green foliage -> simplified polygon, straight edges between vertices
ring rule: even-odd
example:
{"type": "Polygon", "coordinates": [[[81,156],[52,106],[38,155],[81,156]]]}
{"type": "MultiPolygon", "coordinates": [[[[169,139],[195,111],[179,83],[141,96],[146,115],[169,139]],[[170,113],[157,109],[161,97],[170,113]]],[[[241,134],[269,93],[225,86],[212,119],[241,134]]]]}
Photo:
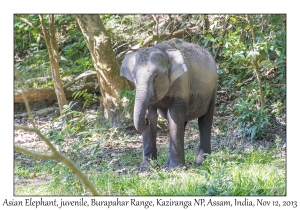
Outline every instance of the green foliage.
{"type": "MultiPolygon", "coordinates": [[[[50,70],[49,66],[50,66],[48,54],[44,40],[37,31],[37,30],[33,28],[15,16],[14,19],[14,53],[16,62],[15,63],[15,68],[21,73],[21,77],[25,79],[41,76],[50,75],[50,70]]],[[[38,15],[26,15],[27,19],[37,26],[41,25],[40,23],[38,15]]]]}
{"type": "Polygon", "coordinates": [[[87,89],[79,91],[75,91],[72,95],[72,96],[75,100],[82,99],[83,101],[83,108],[84,108],[92,104],[96,103],[98,98],[93,94],[89,93],[87,93],[87,89]]]}
{"type": "Polygon", "coordinates": [[[124,108],[124,112],[125,114],[130,113],[128,114],[132,115],[134,106],[135,96],[135,90],[130,90],[132,91],[126,90],[124,90],[119,93],[120,100],[121,99],[126,98],[128,102],[125,106],[124,108]]]}
{"type": "MultiPolygon", "coordinates": [[[[217,59],[220,66],[218,71],[220,84],[220,88],[225,91],[230,95],[232,94],[238,97],[234,101],[230,102],[224,112],[229,112],[234,106],[234,114],[232,127],[236,127],[239,132],[244,136],[250,136],[252,140],[262,138],[266,136],[268,130],[267,128],[273,113],[279,113],[275,101],[279,101],[280,104],[285,104],[286,99],[285,78],[285,70],[286,72],[285,60],[286,46],[285,15],[251,15],[256,34],[256,46],[252,45],[252,37],[250,29],[244,15],[234,15],[234,19],[230,16],[226,18],[231,28],[227,32],[227,34],[221,44],[223,46],[217,59]],[[264,93],[267,100],[266,107],[261,108],[257,105],[259,94],[257,82],[255,81],[256,75],[254,71],[253,60],[257,58],[262,77],[262,84],[264,88],[264,93]]],[[[281,105],[281,114],[285,114],[285,105],[281,105]]]]}
{"type": "Polygon", "coordinates": [[[67,126],[70,123],[72,130],[67,129],[66,131],[69,132],[75,133],[78,131],[84,130],[85,128],[85,126],[95,125],[99,119],[99,114],[100,113],[96,112],[92,114],[84,114],[84,113],[79,111],[73,110],[73,106],[75,106],[76,102],[74,103],[71,102],[70,104],[64,106],[64,108],[62,112],[63,114],[56,120],[61,120],[67,115],[71,115],[72,120],[68,121],[63,120],[62,123],[66,123],[67,126]]]}
{"type": "MultiPolygon", "coordinates": [[[[14,20],[14,34],[15,68],[21,72],[21,76],[24,80],[29,78],[51,76],[50,66],[48,52],[46,46],[45,41],[41,36],[36,29],[28,25],[15,15],[14,20]]],[[[80,30],[77,28],[75,18],[71,15],[55,15],[56,36],[58,40],[60,59],[60,72],[62,77],[80,73],[93,67],[91,56],[87,47],[83,36],[80,30]]],[[[20,15],[27,19],[40,29],[41,29],[41,24],[38,15],[20,15]]],[[[48,18],[44,14],[44,19],[47,26],[48,18]]]]}
{"type": "MultiPolygon", "coordinates": [[[[138,165],[141,161],[141,152],[134,149],[119,153],[113,152],[107,153],[103,148],[108,142],[114,149],[119,148],[119,141],[110,141],[109,138],[104,138],[102,144],[97,150],[103,149],[102,153],[97,155],[91,159],[90,152],[82,152],[83,146],[76,156],[81,155],[88,158],[85,163],[79,158],[76,162],[80,167],[89,177],[101,195],[114,195],[163,196],[185,196],[189,195],[198,196],[213,195],[222,196],[257,196],[276,195],[283,196],[287,193],[285,187],[286,183],[285,162],[285,158],[277,158],[273,155],[282,152],[281,144],[278,140],[278,147],[271,147],[267,150],[260,147],[246,147],[242,149],[231,149],[227,148],[215,151],[205,160],[201,166],[194,165],[187,168],[177,169],[171,171],[160,166],[168,154],[168,145],[167,143],[157,149],[163,160],[159,160],[159,168],[155,167],[150,168],[147,172],[138,172],[138,165]]],[[[46,184],[41,186],[37,186],[35,191],[29,193],[32,195],[50,194],[55,195],[91,195],[85,191],[81,184],[65,165],[53,163],[47,165],[50,175],[51,173],[50,185],[46,184]]],[[[187,164],[191,164],[194,160],[197,148],[187,152],[186,156],[187,164]]],[[[26,194],[26,188],[17,187],[17,195],[26,194]]],[[[125,136],[119,131],[113,135],[122,137],[122,141],[127,141],[125,136]]],[[[86,140],[82,145],[89,145],[86,140]]],[[[189,142],[193,144],[196,142],[189,142]]]]}
{"type": "Polygon", "coordinates": [[[279,101],[275,102],[275,103],[271,105],[272,111],[273,114],[274,112],[275,116],[281,116],[285,114],[285,112],[284,112],[286,109],[286,104],[285,104],[280,101],[279,101]]]}
{"type": "MultiPolygon", "coordinates": [[[[253,70],[253,60],[258,58],[260,68],[262,76],[262,81],[267,102],[266,106],[270,109],[277,109],[275,105],[278,102],[283,104],[280,113],[285,114],[285,104],[286,90],[285,86],[286,70],[286,15],[269,14],[259,15],[251,15],[256,37],[256,45],[253,47],[252,37],[249,25],[244,15],[206,15],[210,23],[209,29],[206,34],[196,33],[191,33],[183,39],[205,46],[214,56],[219,46],[220,51],[216,59],[219,67],[218,70],[220,89],[226,91],[228,95],[235,95],[241,98],[245,101],[250,100],[246,97],[255,89],[258,90],[258,86],[255,80],[256,76],[253,70]],[[225,36],[223,36],[224,30],[226,30],[225,36]],[[284,84],[279,86],[276,84],[284,84]]],[[[92,60],[88,50],[83,36],[78,28],[72,15],[55,15],[57,34],[61,58],[60,62],[61,66],[60,71],[63,76],[73,75],[92,68],[92,60]]],[[[24,54],[21,61],[15,63],[15,68],[22,73],[23,78],[29,78],[35,75],[43,76],[50,75],[49,64],[47,53],[44,40],[40,37],[36,29],[29,26],[17,17],[15,17],[15,29],[14,33],[15,49],[15,54],[22,52],[24,54]]],[[[150,35],[156,36],[156,26],[151,15],[136,15],[102,14],[100,16],[114,44],[114,50],[116,54],[125,51],[137,43],[141,43],[150,35]]],[[[162,31],[172,31],[184,27],[188,24],[193,24],[203,27],[205,26],[204,15],[171,15],[166,18],[167,22],[162,26],[162,31]]],[[[128,98],[128,104],[125,108],[125,113],[132,111],[134,99],[134,93],[125,91],[120,93],[121,98],[128,98]]],[[[40,28],[40,23],[37,15],[22,15],[26,18],[40,28]]],[[[271,110],[271,114],[280,112],[271,110]]],[[[92,101],[85,98],[85,102],[92,101]]],[[[49,82],[45,87],[52,85],[49,82]]],[[[259,92],[255,91],[258,98],[259,92]]],[[[235,105],[231,104],[228,108],[235,105]]],[[[247,112],[248,108],[243,110],[247,112]]],[[[239,122],[240,119],[233,122],[239,122]]],[[[230,110],[223,110],[227,112],[230,110]]]]}
{"type": "Polygon", "coordinates": [[[81,192],[85,192],[85,188],[83,185],[74,173],[64,164],[59,162],[51,169],[52,179],[50,180],[49,189],[55,192],[55,195],[60,195],[69,194],[67,193],[71,191],[77,194],[81,194],[81,192]]]}
{"type": "MultiPolygon", "coordinates": [[[[137,40],[140,39],[145,36],[140,37],[132,36],[132,33],[137,33],[135,32],[143,31],[144,27],[140,28],[137,27],[140,23],[136,17],[135,15],[112,15],[106,14],[108,15],[100,15],[100,17],[104,24],[107,32],[110,36],[114,44],[115,43],[121,43],[120,45],[124,44],[129,41],[133,39],[137,40]]],[[[129,45],[125,45],[122,47],[113,48],[115,52],[119,52],[126,49],[127,48],[131,46],[128,42],[129,45]]]]}
{"type": "Polygon", "coordinates": [[[250,136],[252,140],[256,140],[262,138],[267,134],[268,134],[269,128],[269,120],[270,118],[269,109],[264,107],[260,109],[257,109],[254,100],[246,101],[245,102],[242,98],[238,98],[233,101],[236,105],[234,109],[235,115],[235,119],[233,122],[237,127],[238,131],[241,132],[241,133],[243,137],[250,136]]]}
{"type": "MultiPolygon", "coordinates": [[[[22,52],[28,49],[30,45],[34,42],[35,39],[39,38],[39,34],[38,34],[36,29],[34,29],[26,23],[21,20],[15,16],[14,19],[14,50],[15,54],[19,52],[22,52]]],[[[37,15],[28,15],[26,16],[32,23],[37,24],[38,24],[39,20],[37,15]]]]}
{"type": "MultiPolygon", "coordinates": [[[[74,109],[75,104],[66,105],[63,113],[73,116],[69,122],[60,118],[54,119],[49,127],[44,127],[43,131],[61,151],[73,159],[92,181],[102,195],[242,195],[247,196],[286,195],[286,179],[285,156],[281,156],[285,151],[285,139],[273,133],[275,126],[285,127],[286,113],[286,15],[259,14],[251,15],[256,35],[256,45],[253,46],[251,31],[244,15],[207,15],[210,25],[205,35],[200,29],[195,33],[191,33],[179,38],[202,45],[215,56],[219,46],[220,50],[217,58],[219,83],[216,116],[213,132],[213,152],[201,166],[193,165],[199,142],[198,135],[192,140],[192,131],[198,128],[194,125],[186,134],[186,161],[189,168],[170,171],[162,166],[168,155],[168,138],[164,136],[159,139],[159,158],[148,172],[138,173],[138,167],[142,160],[140,137],[132,134],[123,128],[109,128],[107,120],[100,117],[100,112],[83,113],[74,109]],[[265,107],[259,108],[259,92],[255,74],[253,70],[253,61],[257,58],[261,73],[266,103],[265,107]],[[270,147],[255,146],[261,139],[266,140],[271,136],[273,140],[270,147]],[[227,28],[224,38],[221,36],[227,28]],[[242,147],[234,146],[243,143],[242,147]],[[246,141],[250,139],[257,142],[246,141]]],[[[44,161],[38,168],[16,158],[15,173],[17,179],[28,179],[32,173],[45,173],[50,183],[40,183],[32,187],[28,185],[16,187],[16,194],[44,195],[90,195],[67,167],[54,161],[44,161]]],[[[44,41],[35,30],[15,16],[14,32],[15,68],[20,71],[24,79],[40,76],[50,75],[48,52],[44,41]]],[[[92,60],[83,37],[72,15],[55,15],[56,30],[60,54],[60,73],[64,76],[77,74],[92,67],[92,60]]],[[[156,36],[156,25],[150,15],[104,15],[100,15],[112,40],[114,50],[117,55],[144,41],[150,35],[156,36]]],[[[170,15],[170,22],[162,26],[162,31],[174,31],[188,25],[205,27],[204,15],[170,15]]],[[[123,113],[132,113],[135,92],[125,90],[118,94],[120,98],[129,100],[123,113]]],[[[93,100],[93,96],[84,91],[74,93],[74,98],[83,100],[85,108],[93,100]]],[[[39,27],[40,27],[38,15],[22,15],[39,27]]]]}
{"type": "Polygon", "coordinates": [[[17,162],[19,163],[15,165],[15,176],[19,177],[17,178],[25,177],[25,178],[29,177],[30,171],[29,173],[29,169],[19,162],[17,162]]]}

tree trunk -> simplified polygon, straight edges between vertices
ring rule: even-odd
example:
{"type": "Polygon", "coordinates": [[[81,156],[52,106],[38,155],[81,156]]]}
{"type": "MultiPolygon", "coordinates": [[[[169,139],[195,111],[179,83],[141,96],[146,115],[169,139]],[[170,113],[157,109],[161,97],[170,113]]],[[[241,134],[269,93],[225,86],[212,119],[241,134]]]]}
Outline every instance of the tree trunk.
{"type": "Polygon", "coordinates": [[[204,23],[203,27],[204,35],[206,35],[209,30],[210,26],[210,21],[209,23],[208,15],[203,15],[204,23]]]}
{"type": "Polygon", "coordinates": [[[59,55],[58,46],[55,35],[54,19],[54,15],[52,14],[53,15],[49,15],[49,35],[43,17],[43,15],[39,15],[39,18],[42,26],[42,30],[39,28],[34,24],[27,19],[25,18],[20,15],[15,15],[18,17],[23,21],[32,27],[36,29],[39,34],[44,38],[48,52],[50,61],[50,65],[52,74],[52,76],[54,83],[55,91],[59,105],[60,113],[62,113],[63,106],[68,103],[67,102],[64,91],[63,90],[62,84],[59,72],[59,55]]]}
{"type": "Polygon", "coordinates": [[[39,16],[42,26],[43,36],[45,40],[48,51],[49,56],[52,75],[53,78],[55,91],[57,98],[59,106],[60,113],[62,114],[63,106],[67,104],[66,96],[65,95],[62,84],[59,71],[59,54],[58,47],[55,35],[54,20],[54,15],[52,14],[53,15],[49,15],[49,36],[44,22],[43,17],[44,16],[40,15],[39,16]]]}
{"type": "Polygon", "coordinates": [[[123,90],[128,90],[132,89],[132,85],[124,78],[119,75],[120,67],[116,59],[115,53],[113,51],[110,37],[109,37],[99,16],[100,15],[75,15],[76,20],[84,36],[89,50],[91,54],[95,70],[96,70],[101,94],[102,95],[100,103],[105,117],[108,118],[111,126],[115,126],[120,124],[120,116],[124,106],[124,102],[119,97],[119,93],[123,90]]]}

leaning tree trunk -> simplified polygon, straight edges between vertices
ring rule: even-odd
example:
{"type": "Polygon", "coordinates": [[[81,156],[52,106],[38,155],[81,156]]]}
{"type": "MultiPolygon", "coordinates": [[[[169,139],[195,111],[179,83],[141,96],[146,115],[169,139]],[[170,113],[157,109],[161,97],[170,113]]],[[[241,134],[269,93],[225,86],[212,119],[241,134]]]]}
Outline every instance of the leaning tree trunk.
{"type": "Polygon", "coordinates": [[[123,102],[119,97],[119,92],[123,90],[128,90],[133,88],[126,79],[120,76],[120,67],[116,59],[115,53],[113,51],[110,37],[108,35],[101,20],[99,15],[75,15],[78,24],[84,36],[89,50],[91,54],[95,70],[96,70],[101,94],[101,102],[103,112],[105,117],[109,119],[110,125],[113,126],[120,124],[120,116],[123,109],[123,102]]]}
{"type": "Polygon", "coordinates": [[[67,102],[59,72],[59,55],[58,46],[55,35],[54,20],[54,15],[52,14],[53,15],[49,15],[49,36],[44,22],[43,17],[44,16],[40,15],[39,16],[42,26],[42,30],[46,44],[48,51],[49,56],[52,75],[54,83],[55,92],[56,94],[60,112],[62,115],[63,106],[67,104],[67,102]]]}

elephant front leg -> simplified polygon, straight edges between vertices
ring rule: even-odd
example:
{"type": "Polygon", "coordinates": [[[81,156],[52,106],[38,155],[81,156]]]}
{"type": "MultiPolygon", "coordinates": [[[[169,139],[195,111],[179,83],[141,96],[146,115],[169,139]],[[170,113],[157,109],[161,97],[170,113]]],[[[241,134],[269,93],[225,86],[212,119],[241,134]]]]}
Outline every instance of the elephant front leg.
{"type": "Polygon", "coordinates": [[[168,113],[168,119],[170,131],[170,140],[169,157],[166,163],[166,164],[170,169],[178,167],[183,166],[185,165],[184,150],[184,137],[185,117],[185,112],[182,106],[179,106],[178,109],[174,108],[174,107],[169,110],[168,113]]]}
{"type": "Polygon", "coordinates": [[[157,149],[156,145],[157,127],[157,117],[158,119],[157,109],[153,108],[154,107],[149,107],[147,115],[148,120],[150,121],[150,125],[148,130],[147,131],[142,133],[143,147],[143,162],[140,167],[141,172],[142,171],[147,169],[150,165],[150,161],[151,159],[153,160],[157,159],[157,149]]]}

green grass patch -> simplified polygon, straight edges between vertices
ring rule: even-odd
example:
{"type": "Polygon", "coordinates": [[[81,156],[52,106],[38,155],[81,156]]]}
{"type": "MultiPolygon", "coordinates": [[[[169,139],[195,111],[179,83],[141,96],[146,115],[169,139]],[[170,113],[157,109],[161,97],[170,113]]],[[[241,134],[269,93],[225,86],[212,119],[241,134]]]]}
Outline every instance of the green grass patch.
{"type": "MultiPolygon", "coordinates": [[[[245,196],[252,195],[286,195],[286,177],[285,158],[277,158],[273,156],[275,149],[267,151],[259,148],[255,148],[250,152],[233,151],[228,149],[212,153],[201,166],[193,165],[185,168],[174,170],[168,170],[161,166],[157,168],[153,167],[146,172],[139,173],[137,165],[142,159],[137,156],[137,152],[135,151],[117,155],[111,160],[105,160],[95,167],[91,167],[87,170],[82,169],[94,184],[101,195],[164,195],[241,195],[245,196]]],[[[33,187],[29,186],[17,186],[15,190],[16,195],[90,195],[90,194],[71,171],[64,165],[60,163],[56,164],[52,162],[52,170],[49,170],[50,182],[39,184],[33,187]]],[[[15,174],[19,176],[28,172],[17,168],[15,174]]],[[[162,146],[161,150],[165,151],[167,149],[162,146]]],[[[51,168],[51,163],[47,165],[51,168]]]]}
{"type": "MultiPolygon", "coordinates": [[[[279,137],[274,141],[261,143],[236,139],[220,138],[221,134],[214,133],[212,140],[213,151],[201,165],[194,164],[199,144],[199,132],[192,122],[187,129],[185,137],[185,153],[186,167],[174,170],[169,170],[163,166],[168,157],[169,149],[169,135],[161,131],[158,137],[158,160],[153,163],[151,168],[145,172],[139,172],[139,166],[142,162],[141,138],[136,133],[124,128],[109,128],[98,119],[96,114],[85,114],[71,111],[76,119],[68,123],[64,121],[54,120],[48,129],[43,131],[61,151],[73,160],[76,164],[88,177],[101,195],[137,195],[141,196],[156,195],[179,195],[183,196],[190,195],[238,195],[242,196],[257,195],[275,195],[282,196],[286,195],[286,164],[284,143],[279,137]]],[[[90,193],[66,165],[55,161],[41,161],[25,156],[16,154],[15,163],[15,195],[90,195],[90,193]]]]}

